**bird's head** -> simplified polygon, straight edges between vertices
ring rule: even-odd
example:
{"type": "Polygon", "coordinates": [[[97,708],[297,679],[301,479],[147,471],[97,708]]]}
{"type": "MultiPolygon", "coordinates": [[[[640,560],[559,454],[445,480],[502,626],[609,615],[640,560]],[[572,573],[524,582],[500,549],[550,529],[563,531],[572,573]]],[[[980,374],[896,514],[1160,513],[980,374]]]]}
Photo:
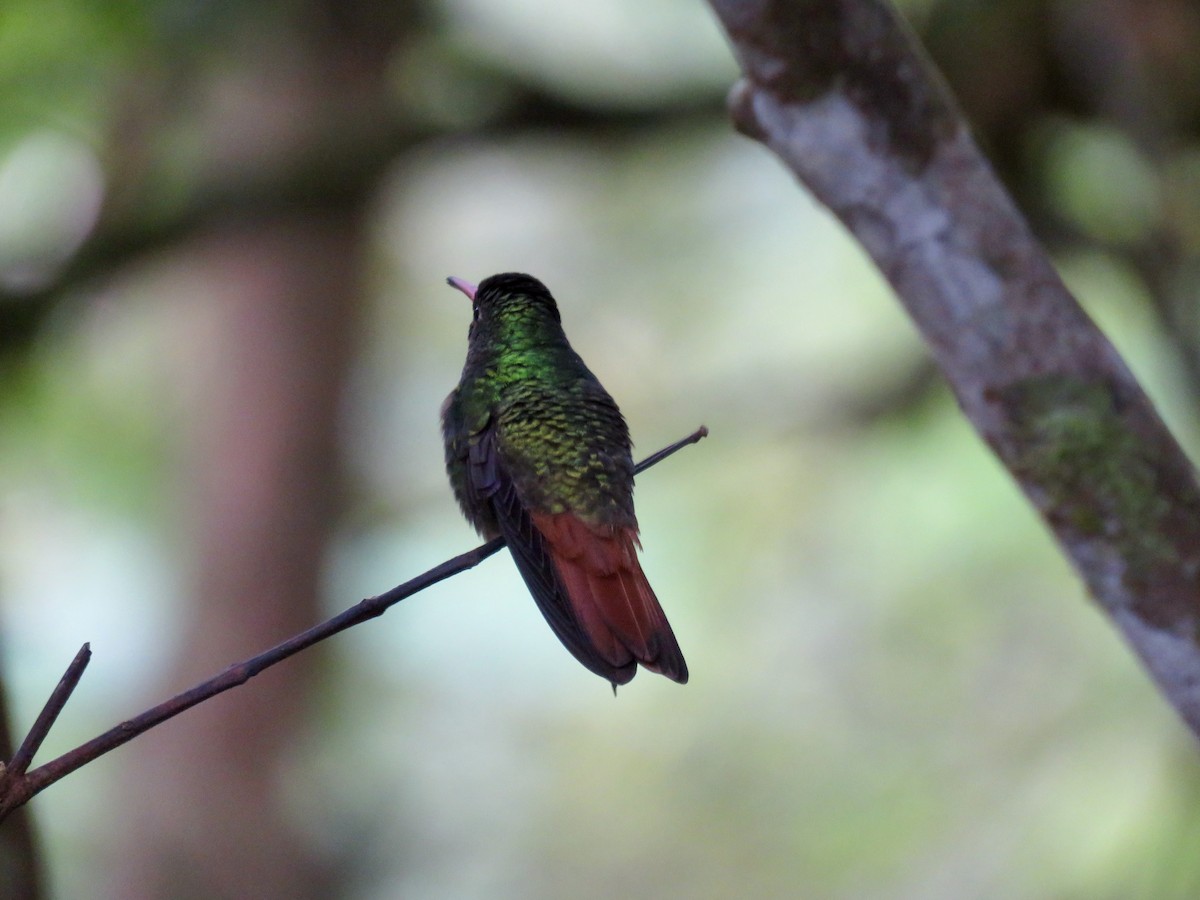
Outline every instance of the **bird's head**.
{"type": "Polygon", "coordinates": [[[535,347],[561,346],[566,343],[557,306],[548,289],[537,278],[521,273],[503,273],[488,277],[476,286],[462,278],[450,277],[447,282],[473,301],[473,317],[468,336],[469,345],[483,352],[501,352],[535,347]]]}
{"type": "Polygon", "coordinates": [[[522,273],[501,273],[486,278],[476,286],[462,278],[450,277],[446,282],[473,301],[473,322],[487,321],[497,317],[526,319],[537,318],[550,318],[556,324],[561,321],[555,300],[544,284],[532,276],[522,273]]]}

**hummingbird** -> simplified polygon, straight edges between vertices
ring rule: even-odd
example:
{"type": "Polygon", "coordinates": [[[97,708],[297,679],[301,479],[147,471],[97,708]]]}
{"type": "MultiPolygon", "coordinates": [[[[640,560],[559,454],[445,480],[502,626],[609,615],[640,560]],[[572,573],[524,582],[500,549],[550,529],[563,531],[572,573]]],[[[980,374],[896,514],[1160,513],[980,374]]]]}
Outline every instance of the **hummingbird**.
{"type": "Polygon", "coordinates": [[[614,401],[567,341],[554,297],[538,279],[519,272],[486,277],[478,286],[454,276],[446,281],[473,301],[467,355],[460,382],[446,399],[441,413],[446,465],[453,492],[466,518],[485,539],[503,536],[519,571],[552,631],[581,664],[616,687],[632,680],[639,664],[682,684],[688,681],[687,667],[673,631],[638,561],[639,531],[633,504],[634,467],[628,426],[614,401]]]}

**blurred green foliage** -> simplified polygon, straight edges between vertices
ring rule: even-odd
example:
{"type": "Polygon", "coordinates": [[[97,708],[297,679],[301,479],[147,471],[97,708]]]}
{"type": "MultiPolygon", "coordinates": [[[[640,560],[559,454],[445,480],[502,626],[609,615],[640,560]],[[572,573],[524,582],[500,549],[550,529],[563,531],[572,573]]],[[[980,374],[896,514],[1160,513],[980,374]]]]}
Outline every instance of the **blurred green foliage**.
{"type": "MultiPolygon", "coordinates": [[[[734,68],[704,7],[676,0],[614,0],[570,8],[536,0],[429,0],[390,52],[388,96],[397,145],[360,188],[370,219],[368,325],[347,403],[345,440],[353,487],[327,578],[331,611],[407,578],[471,543],[443,480],[436,411],[461,366],[468,312],[442,279],[526,268],[556,291],[572,342],[621,403],[643,454],[706,422],[713,436],[641,478],[637,492],[648,570],[688,657],[694,680],[684,690],[644,674],[616,699],[557,646],[503,556],[334,641],[327,681],[284,790],[315,847],[341,863],[346,897],[1194,897],[1200,890],[1200,774],[1194,744],[1082,590],[1025,502],[962,419],[884,284],[845,235],[759,147],[730,133],[721,104],[734,68]]],[[[175,481],[206,288],[157,252],[206,220],[204,187],[220,177],[205,136],[230,71],[270,67],[344,21],[331,4],[11,2],[0,11],[0,235],[0,345],[0,572],[8,669],[20,723],[27,721],[79,643],[94,642],[89,699],[72,704],[52,742],[58,751],[136,710],[179,631],[188,550],[175,481]],[[106,203],[88,217],[86,179],[66,177],[84,148],[106,203]],[[33,151],[40,189],[18,164],[33,151]]],[[[1122,32],[1122,3],[1098,5],[1090,45],[1072,27],[1085,4],[932,1],[905,5],[1068,281],[1118,345],[1188,447],[1197,448],[1200,96],[1178,76],[1195,68],[1195,6],[1158,0],[1139,12],[1158,26],[1122,32]],[[1118,63],[1142,94],[1116,96],[1104,74],[1118,63]]],[[[59,897],[88,897],[112,850],[101,823],[120,798],[105,760],[39,797],[59,897]]],[[[367,26],[375,6],[347,5],[367,26]]]]}

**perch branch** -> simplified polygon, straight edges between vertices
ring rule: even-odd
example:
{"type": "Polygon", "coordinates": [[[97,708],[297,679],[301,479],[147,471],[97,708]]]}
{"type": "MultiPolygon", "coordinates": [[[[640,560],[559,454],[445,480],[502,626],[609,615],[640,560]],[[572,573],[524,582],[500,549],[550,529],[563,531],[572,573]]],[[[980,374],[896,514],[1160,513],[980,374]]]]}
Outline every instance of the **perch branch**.
{"type": "Polygon", "coordinates": [[[1200,736],[1200,493],[1192,466],[1119,355],[1070,294],[971,137],[969,128],[937,73],[887,0],[709,0],[726,31],[744,75],[729,97],[736,127],[769,147],[816,197],[840,219],[872,258],[921,332],[961,408],[1028,497],[1089,589],[1193,732],[1200,736]]]}
{"type": "MultiPolygon", "coordinates": [[[[106,753],[201,702],[244,683],[264,670],[329,637],[382,614],[398,602],[458,573],[468,570],[502,549],[506,542],[497,538],[452,558],[410,580],[379,595],[365,599],[334,617],[243,662],[232,665],[219,674],[151,708],[30,772],[25,770],[82,675],[91,654],[86,643],[62,678],[32,730],[0,777],[0,820],[50,785],[106,753]]],[[[650,456],[635,466],[635,472],[640,473],[688,445],[696,443],[709,433],[703,426],[695,432],[650,456]]]]}

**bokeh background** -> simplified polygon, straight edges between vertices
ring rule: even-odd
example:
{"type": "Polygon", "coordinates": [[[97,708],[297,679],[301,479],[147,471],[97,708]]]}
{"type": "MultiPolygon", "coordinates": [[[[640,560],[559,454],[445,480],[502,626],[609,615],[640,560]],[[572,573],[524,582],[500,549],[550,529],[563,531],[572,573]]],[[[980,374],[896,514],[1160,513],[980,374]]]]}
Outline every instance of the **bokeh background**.
{"type": "MultiPolygon", "coordinates": [[[[437,414],[462,365],[469,307],[443,280],[517,269],[538,274],[558,296],[568,335],[622,406],[642,456],[706,423],[712,436],[640,477],[637,494],[647,568],[693,671],[686,688],[644,673],[617,696],[559,647],[503,555],[165,725],[54,786],[31,804],[55,898],[947,897],[1196,897],[1200,892],[1200,769],[1196,746],[1088,599],[1028,506],[961,417],[906,318],[856,246],[761,147],[731,132],[722,105],[736,68],[706,6],[683,0],[502,0],[199,2],[7,0],[0,9],[0,587],[3,671],[17,730],[22,733],[79,645],[90,640],[95,660],[42,754],[43,761],[213,672],[475,544],[445,485],[437,414]]],[[[946,75],[989,154],[1080,298],[1122,351],[1186,446],[1196,450],[1200,365],[1200,5],[1190,0],[908,0],[899,5],[946,75]]]]}

